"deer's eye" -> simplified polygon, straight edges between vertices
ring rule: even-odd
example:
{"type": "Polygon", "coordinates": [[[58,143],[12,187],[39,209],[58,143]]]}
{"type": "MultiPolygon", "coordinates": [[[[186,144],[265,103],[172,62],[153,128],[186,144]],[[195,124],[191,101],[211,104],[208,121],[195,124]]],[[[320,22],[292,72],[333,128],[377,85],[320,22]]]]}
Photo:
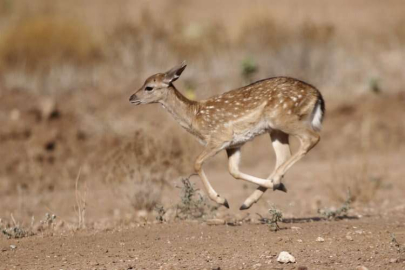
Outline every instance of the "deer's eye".
{"type": "Polygon", "coordinates": [[[146,86],[145,89],[145,91],[152,91],[153,89],[153,87],[151,86],[146,86]]]}

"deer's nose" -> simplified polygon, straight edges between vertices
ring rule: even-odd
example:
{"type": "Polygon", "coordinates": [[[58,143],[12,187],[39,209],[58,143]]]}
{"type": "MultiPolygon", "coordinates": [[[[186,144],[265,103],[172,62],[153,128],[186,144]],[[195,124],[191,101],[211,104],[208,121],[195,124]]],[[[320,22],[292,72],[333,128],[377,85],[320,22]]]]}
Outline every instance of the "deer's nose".
{"type": "Polygon", "coordinates": [[[129,99],[130,103],[135,104],[133,105],[138,105],[142,104],[142,103],[136,95],[137,94],[132,94],[134,95],[131,95],[129,99]]]}
{"type": "Polygon", "coordinates": [[[135,95],[137,94],[134,94],[130,96],[129,100],[130,102],[134,102],[138,100],[137,96],[135,95]]]}

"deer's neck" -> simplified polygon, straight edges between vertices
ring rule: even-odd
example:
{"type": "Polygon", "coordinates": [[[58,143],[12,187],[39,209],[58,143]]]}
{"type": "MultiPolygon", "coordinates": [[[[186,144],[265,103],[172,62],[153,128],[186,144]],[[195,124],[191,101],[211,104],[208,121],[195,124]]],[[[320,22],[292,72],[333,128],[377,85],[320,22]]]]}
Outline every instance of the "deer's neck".
{"type": "Polygon", "coordinates": [[[184,96],[173,86],[169,90],[166,98],[160,102],[165,109],[172,114],[176,121],[180,123],[181,126],[190,132],[198,136],[198,132],[193,125],[193,121],[198,110],[199,105],[197,101],[193,101],[188,99],[184,96]]]}

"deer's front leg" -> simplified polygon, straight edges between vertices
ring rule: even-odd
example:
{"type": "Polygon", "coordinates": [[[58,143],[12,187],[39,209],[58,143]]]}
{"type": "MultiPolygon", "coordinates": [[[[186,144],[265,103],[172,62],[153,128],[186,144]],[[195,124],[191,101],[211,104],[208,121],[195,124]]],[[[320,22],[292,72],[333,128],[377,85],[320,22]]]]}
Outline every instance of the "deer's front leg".
{"type": "Polygon", "coordinates": [[[196,172],[197,172],[201,179],[203,183],[205,189],[210,199],[221,205],[223,205],[229,209],[229,205],[226,199],[221,197],[213,188],[211,185],[202,168],[203,163],[209,158],[214,156],[216,154],[221,150],[220,148],[212,147],[208,146],[198,157],[196,160],[194,167],[196,172]]]}

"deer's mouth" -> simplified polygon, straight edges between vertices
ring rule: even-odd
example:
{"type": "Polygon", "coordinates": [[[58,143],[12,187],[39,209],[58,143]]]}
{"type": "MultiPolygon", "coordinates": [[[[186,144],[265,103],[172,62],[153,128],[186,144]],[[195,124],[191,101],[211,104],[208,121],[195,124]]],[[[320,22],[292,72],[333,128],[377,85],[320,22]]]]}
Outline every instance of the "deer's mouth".
{"type": "Polygon", "coordinates": [[[139,105],[143,103],[142,102],[138,100],[133,100],[132,102],[132,100],[129,102],[135,105],[139,105]]]}
{"type": "Polygon", "coordinates": [[[137,98],[138,97],[134,94],[132,95],[131,95],[129,99],[130,103],[134,104],[135,105],[139,105],[143,103],[137,98]]]}

